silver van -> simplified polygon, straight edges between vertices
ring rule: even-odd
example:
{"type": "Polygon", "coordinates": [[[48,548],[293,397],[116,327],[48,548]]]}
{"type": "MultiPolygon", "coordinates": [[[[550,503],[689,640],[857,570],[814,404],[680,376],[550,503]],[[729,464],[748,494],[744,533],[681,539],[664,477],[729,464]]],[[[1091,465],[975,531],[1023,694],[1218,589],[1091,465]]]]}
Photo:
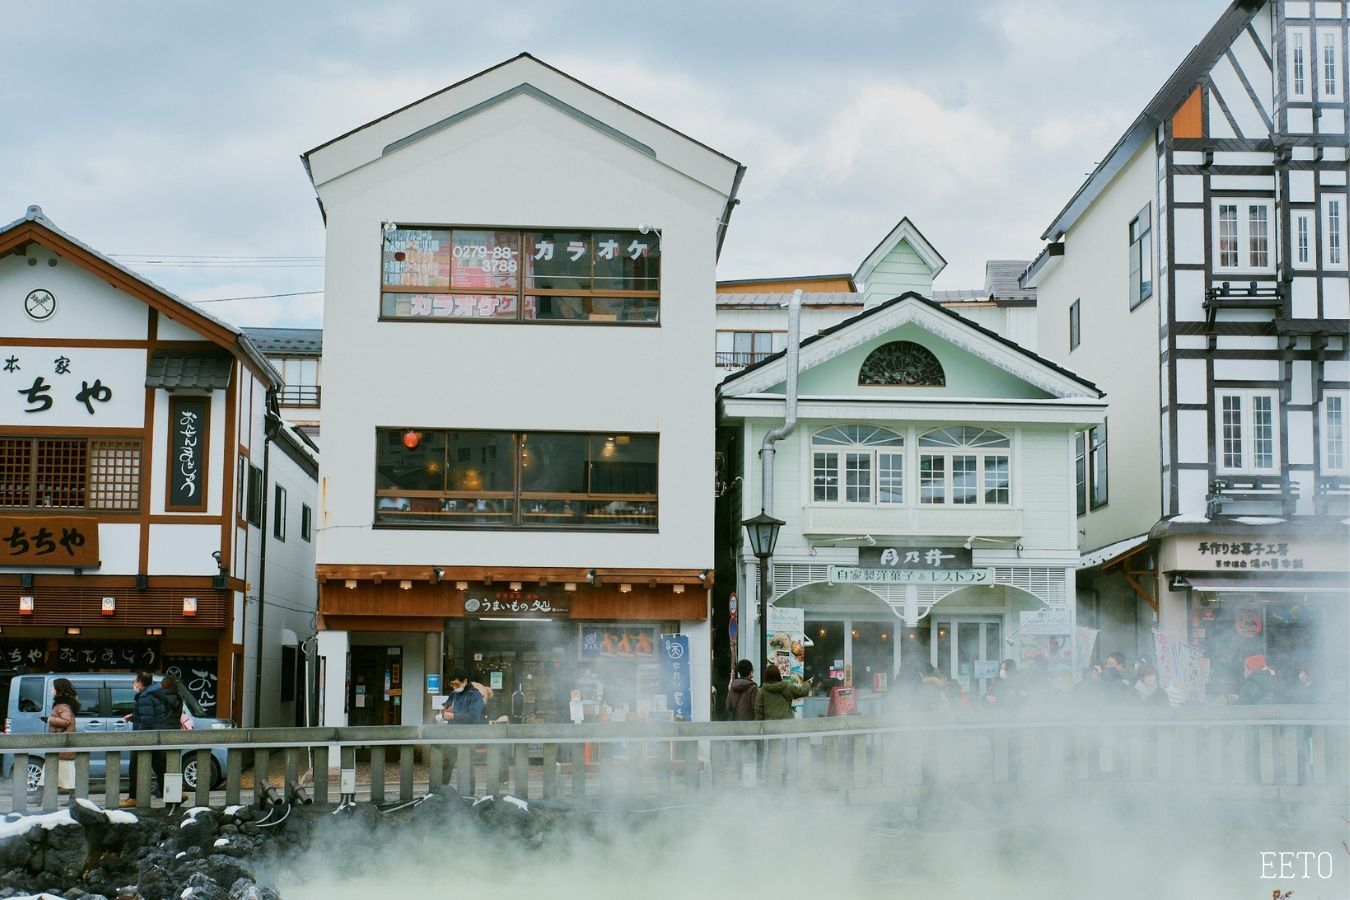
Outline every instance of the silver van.
{"type": "MultiPolygon", "coordinates": [[[[123,718],[135,709],[134,675],[127,673],[82,672],[78,673],[43,673],[15,675],[10,685],[4,729],[5,734],[46,733],[52,698],[52,681],[62,677],[69,679],[76,690],[81,707],[76,716],[78,733],[104,733],[131,732],[132,724],[123,718]]],[[[226,729],[234,727],[228,720],[208,717],[196,698],[184,690],[180,695],[189,714],[193,717],[195,729],[226,729]]],[[[209,783],[213,788],[222,783],[226,760],[224,748],[211,748],[209,783]]],[[[195,751],[186,751],[182,761],[184,791],[196,790],[198,774],[195,751]]],[[[42,766],[41,756],[27,757],[27,781],[30,791],[37,788],[42,766]]],[[[106,759],[104,753],[90,753],[90,779],[101,779],[105,776],[106,759]]],[[[4,754],[0,761],[0,776],[11,778],[14,754],[4,754]]],[[[131,753],[122,753],[121,760],[122,783],[127,785],[131,753]]],[[[155,675],[156,683],[163,677],[155,675]]]]}

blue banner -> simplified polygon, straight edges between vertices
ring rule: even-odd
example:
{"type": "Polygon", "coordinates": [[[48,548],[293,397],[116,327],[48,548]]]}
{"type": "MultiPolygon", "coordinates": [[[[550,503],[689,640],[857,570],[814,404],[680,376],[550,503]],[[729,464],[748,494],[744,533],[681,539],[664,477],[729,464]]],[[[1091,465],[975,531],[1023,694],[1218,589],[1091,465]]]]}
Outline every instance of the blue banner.
{"type": "Polygon", "coordinates": [[[675,715],[676,720],[690,721],[692,717],[692,706],[689,658],[689,642],[687,636],[679,634],[661,635],[662,651],[662,688],[667,698],[667,706],[675,715]]]}

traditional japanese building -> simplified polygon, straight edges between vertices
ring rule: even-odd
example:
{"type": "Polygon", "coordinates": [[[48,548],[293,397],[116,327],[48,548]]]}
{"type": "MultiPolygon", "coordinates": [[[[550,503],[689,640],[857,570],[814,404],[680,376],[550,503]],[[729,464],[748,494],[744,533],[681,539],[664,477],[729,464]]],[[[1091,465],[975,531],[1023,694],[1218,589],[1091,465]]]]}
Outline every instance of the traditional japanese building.
{"type": "Polygon", "coordinates": [[[708,717],[708,592],[713,564],[713,429],[706,372],[713,345],[715,264],[743,168],[734,161],[528,55],[522,55],[357,128],[303,155],[327,225],[324,355],[325,411],[318,568],[325,724],[420,723],[432,714],[446,672],[462,666],[497,693],[489,714],[504,715],[517,688],[526,721],[567,720],[574,690],[586,716],[708,717]]]}
{"type": "Polygon", "coordinates": [[[758,567],[740,523],[763,510],[784,522],[769,571],[769,653],[776,663],[852,688],[861,707],[884,697],[902,668],[914,680],[930,665],[957,682],[972,701],[984,693],[1004,657],[1045,667],[1063,687],[1072,682],[1080,635],[1074,621],[1074,573],[1079,554],[1071,490],[1071,454],[1075,435],[1101,422],[1106,404],[1094,385],[914,291],[870,307],[801,341],[797,384],[790,383],[791,347],[728,376],[718,387],[720,489],[717,609],[735,612],[732,623],[718,617],[715,641],[719,658],[758,658],[758,567]]]}
{"type": "Polygon", "coordinates": [[[280,376],[240,331],[155,286],[57,228],[36,206],[0,231],[0,548],[0,657],[9,671],[171,671],[216,715],[250,725],[303,722],[304,674],[302,644],[314,633],[313,516],[317,461],[312,449],[279,421],[274,404],[280,376]]]}
{"type": "Polygon", "coordinates": [[[1045,230],[1047,245],[1022,279],[1039,290],[1039,350],[1094,379],[1111,397],[1109,420],[1080,439],[1076,452],[1076,503],[1086,551],[1079,577],[1080,618],[1103,629],[1098,650],[1153,653],[1164,644],[1172,650],[1167,666],[1187,668],[1186,692],[1193,700],[1229,693],[1241,679],[1245,657],[1261,654],[1288,678],[1309,664],[1323,682],[1346,685],[1347,583],[1347,504],[1346,405],[1350,392],[1347,340],[1350,306],[1347,272],[1347,3],[1236,0],[1160,89],[1045,230]]]}

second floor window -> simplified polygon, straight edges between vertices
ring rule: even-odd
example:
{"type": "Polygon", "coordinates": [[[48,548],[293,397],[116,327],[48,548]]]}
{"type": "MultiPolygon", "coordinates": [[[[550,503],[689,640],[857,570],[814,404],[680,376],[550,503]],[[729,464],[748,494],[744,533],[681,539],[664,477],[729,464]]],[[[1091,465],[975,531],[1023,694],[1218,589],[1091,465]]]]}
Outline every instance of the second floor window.
{"type": "Polygon", "coordinates": [[[1346,403],[1350,393],[1345,391],[1327,391],[1323,397],[1321,430],[1322,444],[1322,461],[1321,468],[1324,474],[1346,474],[1350,469],[1347,464],[1346,441],[1346,403]]]}
{"type": "Polygon", "coordinates": [[[1271,252],[1271,202],[1267,200],[1225,200],[1215,202],[1213,259],[1215,271],[1270,271],[1273,267],[1273,256],[1271,252]]]}
{"type": "Polygon", "coordinates": [[[429,227],[391,230],[383,235],[381,318],[397,320],[657,324],[660,317],[660,238],[636,231],[528,230],[429,227]]]}
{"type": "Polygon", "coordinates": [[[507,432],[428,429],[376,429],[376,524],[504,528],[657,530],[658,435],[625,433],[507,432]]]}
{"type": "Polygon", "coordinates": [[[317,407],[320,402],[320,391],[318,379],[318,370],[319,360],[312,357],[287,357],[272,360],[280,370],[284,383],[277,400],[281,406],[302,407],[317,407]]]}
{"type": "Polygon", "coordinates": [[[1070,351],[1076,349],[1079,345],[1081,341],[1081,319],[1080,300],[1076,299],[1071,305],[1069,309],[1069,347],[1070,351]]]}
{"type": "Polygon", "coordinates": [[[752,365],[785,348],[787,336],[785,332],[759,331],[718,331],[716,335],[716,365],[720,367],[740,367],[752,365]]]}
{"type": "Polygon", "coordinates": [[[1133,309],[1152,296],[1152,271],[1151,226],[1150,222],[1151,204],[1145,206],[1129,225],[1129,263],[1130,267],[1129,294],[1129,306],[1133,309]]]}
{"type": "Polygon", "coordinates": [[[0,509],[51,509],[126,512],[139,512],[142,450],[140,441],[87,438],[23,437],[0,437],[0,509]]]}
{"type": "Polygon", "coordinates": [[[1279,423],[1275,391],[1262,391],[1221,389],[1216,392],[1215,425],[1217,444],[1217,470],[1222,473],[1275,474],[1279,468],[1279,423]]]}
{"type": "Polygon", "coordinates": [[[813,501],[818,503],[897,504],[904,502],[903,482],[904,438],[891,430],[870,425],[841,425],[825,429],[812,435],[813,483],[813,501]]]}
{"type": "Polygon", "coordinates": [[[1307,35],[1306,31],[1290,29],[1289,35],[1291,58],[1292,82],[1292,92],[1295,97],[1302,97],[1307,93],[1306,78],[1306,53],[1307,35]]]}
{"type": "Polygon", "coordinates": [[[1108,466],[1107,443],[1107,427],[1105,421],[1102,425],[1094,427],[1088,431],[1088,467],[1090,479],[1090,506],[1095,509],[1108,503],[1108,466]]]}
{"type": "Polygon", "coordinates": [[[1344,241],[1343,224],[1344,195],[1340,196],[1324,196],[1324,217],[1325,265],[1329,267],[1344,267],[1343,247],[1344,241]]]}
{"type": "Polygon", "coordinates": [[[919,502],[923,504],[986,505],[1005,505],[1011,503],[1010,478],[1010,439],[1003,434],[974,426],[950,426],[925,433],[918,438],[919,466],[919,502]]]}

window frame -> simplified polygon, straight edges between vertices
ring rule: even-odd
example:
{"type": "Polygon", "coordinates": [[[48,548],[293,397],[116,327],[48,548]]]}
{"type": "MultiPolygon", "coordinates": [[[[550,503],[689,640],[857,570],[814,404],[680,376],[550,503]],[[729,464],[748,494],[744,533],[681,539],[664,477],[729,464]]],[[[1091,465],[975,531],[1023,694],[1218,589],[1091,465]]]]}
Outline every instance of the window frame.
{"type": "Polygon", "coordinates": [[[312,508],[307,504],[301,503],[301,539],[306,542],[312,542],[313,536],[313,515],[312,508]]]}
{"type": "Polygon", "coordinates": [[[287,529],[287,502],[288,496],[286,488],[279,483],[274,483],[273,510],[273,536],[281,542],[285,542],[287,529]]]}
{"type": "Polygon", "coordinates": [[[144,501],[147,473],[146,469],[145,442],[142,438],[105,437],[100,435],[59,433],[43,434],[0,434],[0,440],[28,444],[26,486],[27,502],[22,505],[0,505],[0,513],[41,511],[45,514],[114,516],[118,515],[139,516],[146,508],[144,501]],[[36,502],[43,478],[52,479],[53,474],[41,475],[38,470],[38,444],[44,441],[70,442],[81,446],[83,453],[83,474],[80,489],[81,502],[79,506],[36,502]],[[107,496],[111,481],[95,482],[99,473],[94,453],[101,447],[135,455],[135,474],[125,482],[131,489],[120,493],[130,499],[124,505],[91,505],[92,497],[107,496]]]}
{"type": "Polygon", "coordinates": [[[1214,389],[1212,420],[1214,427],[1215,470],[1217,474],[1230,475],[1278,475],[1281,470],[1281,421],[1279,391],[1275,389],[1254,389],[1218,387],[1214,389]],[[1268,399],[1270,403],[1270,421],[1271,466],[1262,467],[1249,463],[1254,460],[1255,424],[1253,410],[1254,398],[1268,399]],[[1240,418],[1238,423],[1241,460],[1237,466],[1226,465],[1224,406],[1223,401],[1227,396],[1240,398],[1240,418]]]}
{"type": "MultiPolygon", "coordinates": [[[[950,508],[1014,508],[1014,435],[983,426],[954,424],[928,428],[916,436],[914,451],[917,467],[918,506],[950,508]],[[923,447],[922,438],[940,431],[958,428],[969,428],[999,436],[1007,441],[1007,446],[983,447],[969,444],[947,447],[923,447]],[[992,458],[1004,458],[1007,468],[1007,479],[1003,489],[1007,491],[1007,500],[1003,502],[989,502],[986,498],[989,491],[987,484],[989,472],[988,461],[992,458]],[[942,460],[942,494],[939,500],[925,500],[924,466],[928,460],[942,460]],[[974,458],[976,462],[974,470],[964,470],[959,474],[974,477],[974,501],[956,502],[957,491],[958,459],[974,458]]],[[[929,496],[933,496],[930,481],[929,496]]]]}
{"type": "Polygon", "coordinates": [[[262,510],[265,500],[262,468],[254,465],[248,461],[249,480],[247,495],[247,506],[245,518],[250,526],[262,528],[262,510]]]}
{"type": "Polygon", "coordinates": [[[1077,298],[1071,303],[1069,309],[1069,348],[1070,352],[1074,351],[1081,343],[1081,298],[1077,298]]]}
{"type": "Polygon", "coordinates": [[[1274,273],[1277,254],[1274,209],[1274,201],[1266,198],[1223,197],[1212,200],[1211,243],[1213,271],[1217,273],[1274,273]],[[1225,265],[1223,261],[1221,212],[1224,207],[1235,207],[1237,212],[1235,225],[1236,251],[1237,261],[1235,265],[1225,265]],[[1251,265],[1252,246],[1251,223],[1251,211],[1255,208],[1264,208],[1266,227],[1265,243],[1266,265],[1251,265]]]}
{"type": "Polygon", "coordinates": [[[1323,193],[1321,198],[1320,223],[1322,235],[1322,269],[1347,269],[1346,242],[1346,204],[1349,193],[1323,193]]]}
{"type": "Polygon", "coordinates": [[[1109,464],[1107,419],[1101,425],[1090,428],[1087,433],[1088,504],[1091,510],[1096,510],[1109,504],[1109,464]]]}
{"type": "Polygon", "coordinates": [[[1346,475],[1350,473],[1350,428],[1347,428],[1347,407],[1350,407],[1350,390],[1325,390],[1319,408],[1319,472],[1324,475],[1346,475]],[[1331,445],[1330,408],[1332,400],[1336,401],[1340,418],[1339,451],[1341,464],[1337,467],[1331,464],[1332,449],[1331,445]]]}
{"type": "Polygon", "coordinates": [[[1088,502],[1087,431],[1075,431],[1075,501],[1076,515],[1080,517],[1088,513],[1088,502]]]}
{"type": "Polygon", "coordinates": [[[808,486],[811,505],[848,508],[860,507],[894,509],[907,507],[906,462],[907,446],[905,434],[890,427],[862,422],[847,422],[828,425],[810,434],[808,448],[811,461],[810,480],[808,486]],[[818,443],[816,439],[831,429],[870,428],[893,436],[899,443],[818,443]],[[868,461],[867,500],[848,500],[848,491],[862,486],[849,484],[849,456],[866,456],[868,461]],[[895,462],[891,457],[898,457],[899,483],[899,500],[882,500],[882,471],[895,472],[895,462]],[[833,471],[834,485],[819,485],[817,481],[822,471],[833,471]],[[817,491],[821,487],[828,493],[833,488],[835,498],[817,499],[817,491]],[[820,467],[819,460],[822,456],[833,459],[833,466],[820,467]],[[882,465],[882,456],[888,457],[887,467],[882,465]]]}
{"type": "Polygon", "coordinates": [[[1336,28],[1318,27],[1316,31],[1317,59],[1314,67],[1315,75],[1319,80],[1319,99],[1324,102],[1328,101],[1339,102],[1343,98],[1341,86],[1340,68],[1341,60],[1340,31],[1336,28]]]}
{"type": "Polygon", "coordinates": [[[1133,311],[1153,296],[1154,284],[1152,241],[1151,202],[1144,206],[1129,224],[1127,232],[1129,239],[1129,309],[1133,311]],[[1143,223],[1137,235],[1135,228],[1143,223]],[[1144,281],[1143,276],[1146,271],[1149,279],[1144,281]]]}
{"type": "Polygon", "coordinates": [[[383,440],[386,434],[403,435],[409,428],[377,426],[374,430],[375,450],[374,457],[373,528],[412,528],[531,531],[659,533],[661,433],[618,429],[609,431],[507,430],[461,428],[436,428],[414,429],[422,435],[446,434],[445,453],[450,452],[449,434],[470,434],[506,438],[511,484],[510,490],[463,490],[380,487],[383,440]],[[522,472],[529,462],[525,453],[530,437],[540,440],[548,436],[574,436],[587,440],[587,458],[583,480],[587,482],[586,492],[527,490],[522,472]],[[597,438],[603,445],[612,440],[621,443],[626,436],[654,439],[653,493],[595,491],[597,462],[590,453],[597,438]],[[438,505],[435,510],[411,510],[396,503],[409,498],[438,505]],[[564,510],[526,509],[529,503],[538,507],[554,503],[563,503],[564,510]],[[579,521],[554,521],[567,516],[576,516],[573,505],[583,508],[579,521]],[[505,513],[485,503],[509,503],[505,513]],[[470,495],[495,495],[485,501],[470,495]],[[415,513],[418,517],[401,518],[400,513],[415,513]],[[618,520],[639,520],[622,525],[618,520]]]}
{"type": "Polygon", "coordinates": [[[767,329],[756,330],[742,329],[717,329],[715,340],[715,365],[720,368],[738,368],[756,364],[785,348],[787,335],[786,331],[767,329]],[[737,337],[748,336],[751,347],[751,351],[745,352],[736,349],[737,337]],[[721,345],[723,336],[730,336],[731,349],[723,349],[721,345]],[[769,346],[767,350],[754,349],[762,339],[767,339],[769,346]]]}
{"type": "Polygon", "coordinates": [[[1303,269],[1310,269],[1316,267],[1312,249],[1315,245],[1315,237],[1314,222],[1317,218],[1314,210],[1297,209],[1292,211],[1293,227],[1293,248],[1294,252],[1293,267],[1303,269]]]}
{"type": "Polygon", "coordinates": [[[1301,27],[1287,29],[1287,44],[1289,48],[1288,65],[1288,82],[1291,99],[1307,99],[1309,95],[1307,76],[1307,62],[1310,43],[1310,29],[1301,27]]]}
{"type": "Polygon", "coordinates": [[[509,226],[454,224],[414,224],[397,226],[391,233],[381,230],[380,249],[378,320],[382,322],[525,325],[656,327],[661,326],[661,312],[663,239],[656,232],[643,236],[639,230],[630,228],[588,228],[564,226],[509,226]],[[475,232],[515,233],[518,262],[515,287],[459,286],[453,285],[454,232],[475,232]],[[590,286],[586,288],[549,288],[529,287],[527,243],[529,236],[542,233],[574,233],[586,236],[590,266],[590,286]],[[446,285],[403,285],[386,281],[386,249],[395,234],[410,232],[444,232],[450,244],[446,285]],[[643,255],[656,259],[656,289],[615,290],[595,287],[595,238],[599,235],[620,235],[643,241],[649,251],[643,255]],[[431,296],[515,297],[515,310],[513,316],[399,315],[386,312],[385,297],[399,294],[431,296]],[[586,303],[596,300],[655,300],[655,319],[624,319],[618,314],[590,312],[584,319],[526,317],[527,298],[551,298],[579,298],[586,303]]]}

